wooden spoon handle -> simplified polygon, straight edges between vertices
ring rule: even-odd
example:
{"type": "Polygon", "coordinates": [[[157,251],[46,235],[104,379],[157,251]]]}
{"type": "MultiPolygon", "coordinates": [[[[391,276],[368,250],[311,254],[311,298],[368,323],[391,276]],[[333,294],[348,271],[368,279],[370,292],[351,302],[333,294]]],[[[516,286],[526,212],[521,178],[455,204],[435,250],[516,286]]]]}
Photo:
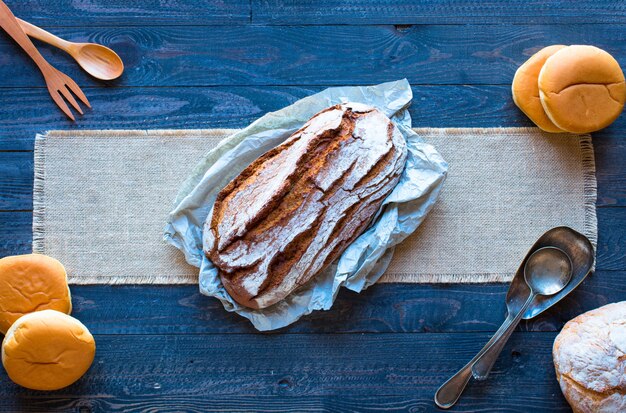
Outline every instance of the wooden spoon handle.
{"type": "Polygon", "coordinates": [[[48,32],[47,31],[18,18],[16,18],[22,29],[27,35],[56,47],[69,53],[70,51],[69,49],[72,43],[62,39],[48,32]]]}
{"type": "Polygon", "coordinates": [[[50,65],[47,62],[39,52],[28,37],[23,31],[14,15],[5,3],[1,0],[0,1],[0,25],[36,63],[42,71],[50,65]]]}

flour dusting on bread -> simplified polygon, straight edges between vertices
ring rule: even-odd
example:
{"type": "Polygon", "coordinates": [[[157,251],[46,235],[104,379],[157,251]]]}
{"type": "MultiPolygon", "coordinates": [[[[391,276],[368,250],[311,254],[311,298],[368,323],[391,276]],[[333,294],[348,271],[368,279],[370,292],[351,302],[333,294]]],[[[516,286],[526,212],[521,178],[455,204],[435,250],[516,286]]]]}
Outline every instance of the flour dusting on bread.
{"type": "Polygon", "coordinates": [[[575,412],[626,412],[626,301],[607,305],[580,315],[567,323],[555,340],[553,351],[554,362],[558,380],[564,395],[575,412]]]}
{"type": "Polygon", "coordinates": [[[206,255],[217,266],[222,282],[229,293],[240,304],[253,308],[265,308],[279,301],[310,280],[340,255],[345,249],[370,223],[383,201],[396,185],[404,168],[407,153],[406,142],[394,124],[379,110],[360,104],[346,103],[328,108],[318,113],[282,144],[258,158],[220,192],[204,227],[204,247],[206,255]]]}

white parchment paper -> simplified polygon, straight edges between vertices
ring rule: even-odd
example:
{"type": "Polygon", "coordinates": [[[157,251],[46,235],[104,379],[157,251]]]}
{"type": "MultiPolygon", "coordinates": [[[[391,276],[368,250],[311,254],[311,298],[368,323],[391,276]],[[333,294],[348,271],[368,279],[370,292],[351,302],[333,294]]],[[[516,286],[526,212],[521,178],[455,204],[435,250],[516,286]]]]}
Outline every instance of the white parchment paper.
{"type": "Polygon", "coordinates": [[[265,115],[225,140],[217,147],[205,155],[182,186],[175,201],[175,208],[169,215],[164,232],[164,240],[182,251],[190,264],[200,268],[199,280],[201,293],[219,299],[227,310],[248,318],[258,330],[265,331],[284,327],[315,310],[330,310],[341,285],[358,293],[376,282],[385,271],[393,255],[394,247],[416,230],[434,204],[441,189],[447,172],[447,164],[432,145],[426,144],[411,128],[411,119],[407,109],[413,96],[408,81],[404,80],[363,87],[334,87],[302,99],[283,109],[265,115]],[[266,309],[254,310],[239,305],[231,298],[222,285],[216,267],[204,256],[202,248],[202,227],[220,190],[259,156],[281,143],[315,114],[325,108],[343,102],[357,102],[373,106],[384,112],[398,127],[407,141],[408,151],[405,169],[398,184],[386,199],[371,226],[348,247],[336,262],[286,299],[266,309]]]}

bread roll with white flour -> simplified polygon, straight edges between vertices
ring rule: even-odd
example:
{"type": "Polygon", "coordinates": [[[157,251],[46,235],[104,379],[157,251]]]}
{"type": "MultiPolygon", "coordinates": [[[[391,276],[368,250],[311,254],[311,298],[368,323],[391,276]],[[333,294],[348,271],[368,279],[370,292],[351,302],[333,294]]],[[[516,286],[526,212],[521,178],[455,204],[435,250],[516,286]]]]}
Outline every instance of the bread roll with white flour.
{"type": "Polygon", "coordinates": [[[558,381],[564,395],[575,413],[607,412],[606,413],[626,412],[626,301],[610,304],[583,314],[569,321],[556,338],[553,349],[553,357],[558,381]]]}

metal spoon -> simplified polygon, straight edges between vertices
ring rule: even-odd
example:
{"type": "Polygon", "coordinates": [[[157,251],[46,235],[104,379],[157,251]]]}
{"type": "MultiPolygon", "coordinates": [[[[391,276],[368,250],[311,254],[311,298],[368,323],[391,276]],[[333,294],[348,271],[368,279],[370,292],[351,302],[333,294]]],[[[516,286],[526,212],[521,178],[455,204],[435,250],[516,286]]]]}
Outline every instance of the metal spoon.
{"type": "Polygon", "coordinates": [[[23,31],[29,36],[59,48],[72,56],[85,71],[95,78],[103,80],[111,80],[120,76],[124,70],[124,65],[120,57],[111,49],[99,44],[91,43],[76,43],[67,41],[56,36],[38,27],[18,18],[18,21],[23,31]]]}
{"type": "MultiPolygon", "coordinates": [[[[573,264],[572,277],[566,288],[553,296],[539,296],[527,310],[522,318],[531,319],[549,308],[561,300],[582,283],[593,267],[594,261],[594,249],[590,240],[582,234],[568,227],[554,227],[542,235],[530,250],[511,282],[506,298],[507,318],[512,320],[523,304],[530,293],[530,289],[525,281],[524,271],[526,262],[535,251],[546,246],[551,246],[559,248],[567,254],[573,264]]],[[[503,349],[510,336],[509,332],[508,335],[504,336],[494,345],[490,351],[476,362],[472,368],[473,377],[478,380],[485,380],[503,349]]]]}
{"type": "Polygon", "coordinates": [[[530,294],[514,318],[507,318],[492,338],[474,358],[439,388],[435,395],[435,403],[440,407],[446,409],[452,407],[457,401],[472,375],[472,369],[475,363],[491,351],[495,351],[497,357],[500,347],[496,345],[500,339],[507,339],[515,328],[532,302],[540,295],[549,296],[556,294],[566,287],[572,277],[572,263],[568,255],[558,248],[554,247],[545,247],[537,250],[527,259],[524,269],[524,278],[530,290],[530,294]]]}
{"type": "Polygon", "coordinates": [[[487,350],[483,355],[472,367],[472,373],[474,378],[478,380],[483,380],[487,378],[492,367],[500,353],[504,345],[507,341],[524,314],[537,295],[551,296],[561,291],[568,284],[572,274],[572,263],[568,255],[561,250],[555,247],[545,247],[537,250],[529,257],[524,268],[524,277],[527,284],[531,289],[531,294],[525,303],[514,318],[508,317],[510,327],[500,335],[500,336],[487,350]],[[556,289],[558,285],[556,280],[551,279],[547,272],[554,274],[555,278],[560,273],[563,277],[567,276],[567,280],[564,285],[554,292],[549,293],[550,288],[556,289]],[[535,293],[532,282],[529,282],[529,277],[533,277],[536,283],[543,283],[543,292],[535,293]],[[545,282],[551,282],[553,285],[546,285],[545,282]],[[544,271],[543,276],[536,276],[544,271]]]}

